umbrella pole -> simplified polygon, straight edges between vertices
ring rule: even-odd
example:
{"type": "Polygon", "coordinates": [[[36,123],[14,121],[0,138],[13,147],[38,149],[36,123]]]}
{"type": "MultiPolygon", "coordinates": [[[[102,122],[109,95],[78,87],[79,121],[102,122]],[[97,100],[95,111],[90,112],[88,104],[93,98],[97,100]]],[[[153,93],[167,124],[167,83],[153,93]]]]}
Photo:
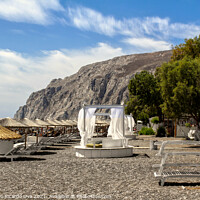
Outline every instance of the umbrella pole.
{"type": "Polygon", "coordinates": [[[25,150],[27,147],[27,132],[24,128],[25,134],[25,150]]]}
{"type": "Polygon", "coordinates": [[[36,142],[38,145],[38,140],[39,128],[38,129],[36,138],[36,142]]]}

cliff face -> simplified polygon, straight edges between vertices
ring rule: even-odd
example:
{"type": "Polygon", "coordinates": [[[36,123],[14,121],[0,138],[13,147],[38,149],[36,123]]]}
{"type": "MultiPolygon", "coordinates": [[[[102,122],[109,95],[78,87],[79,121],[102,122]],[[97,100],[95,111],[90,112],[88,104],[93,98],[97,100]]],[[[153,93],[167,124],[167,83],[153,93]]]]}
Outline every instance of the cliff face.
{"type": "Polygon", "coordinates": [[[171,51],[164,51],[152,53],[130,55],[118,57],[105,61],[92,64],[83,67],[74,75],[61,79],[54,79],[46,88],[31,94],[24,106],[20,107],[14,117],[18,119],[26,117],[30,119],[40,118],[41,119],[51,118],[56,119],[76,119],[79,111],[84,102],[89,105],[96,104],[120,104],[121,100],[126,101],[128,98],[128,91],[127,86],[130,80],[134,75],[134,74],[143,70],[147,70],[152,72],[164,62],[168,62],[172,53],[171,51]]]}

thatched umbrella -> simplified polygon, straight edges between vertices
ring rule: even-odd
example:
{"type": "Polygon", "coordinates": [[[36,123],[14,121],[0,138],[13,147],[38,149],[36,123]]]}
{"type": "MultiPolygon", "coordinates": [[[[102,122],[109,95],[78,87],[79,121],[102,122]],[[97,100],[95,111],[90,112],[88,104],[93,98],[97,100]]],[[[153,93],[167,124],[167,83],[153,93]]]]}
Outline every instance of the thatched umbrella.
{"type": "Polygon", "coordinates": [[[52,125],[53,126],[60,126],[62,125],[54,120],[47,119],[46,122],[52,125]]]}
{"type": "Polygon", "coordinates": [[[21,128],[27,127],[25,125],[11,118],[7,117],[8,118],[4,118],[0,120],[0,125],[6,127],[21,128]]]}
{"type": "Polygon", "coordinates": [[[62,123],[64,122],[54,119],[53,121],[61,126],[65,126],[66,125],[62,123]]]}
{"type": "MultiPolygon", "coordinates": [[[[41,132],[43,136],[43,129],[44,127],[49,128],[47,127],[52,125],[40,119],[35,119],[34,122],[35,123],[39,125],[37,126],[41,128],[41,132]]],[[[37,135],[37,140],[36,138],[38,144],[38,133],[37,135]]]]}
{"type": "Polygon", "coordinates": [[[95,122],[95,124],[100,125],[109,125],[108,121],[104,121],[104,120],[97,119],[95,122]]]}
{"type": "Polygon", "coordinates": [[[63,132],[65,135],[66,131],[66,126],[73,126],[71,124],[67,123],[63,120],[60,121],[55,119],[53,121],[57,123],[61,126],[63,127],[63,132]]]}
{"type": "Polygon", "coordinates": [[[39,125],[41,127],[46,127],[52,125],[50,124],[49,123],[44,121],[40,119],[35,119],[34,122],[35,123],[39,125]]]}
{"type": "Polygon", "coordinates": [[[18,139],[22,137],[20,134],[15,133],[15,132],[8,129],[2,126],[0,126],[0,140],[5,140],[14,139],[18,139]]]}
{"type": "Polygon", "coordinates": [[[65,120],[61,120],[61,123],[66,126],[73,126],[73,123],[69,122],[71,121],[65,120]]]}
{"type": "Polygon", "coordinates": [[[64,122],[63,124],[63,120],[60,120],[62,121],[54,119],[53,121],[59,124],[59,126],[62,126],[63,127],[63,131],[62,131],[65,135],[66,131],[66,126],[67,126],[64,122]]]}
{"type": "Polygon", "coordinates": [[[69,123],[70,123],[74,126],[77,126],[77,122],[73,120],[68,120],[70,119],[66,120],[65,121],[69,123]]]}
{"type": "MultiPolygon", "coordinates": [[[[58,122],[53,120],[47,119],[46,122],[50,124],[52,125],[50,126],[54,126],[54,131],[56,128],[57,127],[63,126],[58,122]]],[[[48,132],[47,135],[48,137],[48,132]]]]}
{"type": "Polygon", "coordinates": [[[22,129],[23,127],[23,133],[25,131],[24,128],[27,127],[23,124],[9,117],[7,117],[0,120],[0,125],[7,128],[16,129],[22,129]]]}
{"type": "Polygon", "coordinates": [[[27,118],[22,118],[24,119],[21,119],[18,121],[28,127],[38,127],[40,126],[31,120],[27,118]]]}
{"type": "MultiPolygon", "coordinates": [[[[40,127],[39,126],[39,125],[35,123],[31,120],[27,118],[24,118],[17,121],[23,124],[28,128],[30,128],[31,126],[31,133],[32,131],[32,127],[40,127]]],[[[27,133],[25,130],[25,147],[26,149],[27,139],[27,133]]]]}
{"type": "Polygon", "coordinates": [[[62,121],[66,126],[70,126],[71,128],[71,130],[74,134],[74,127],[78,125],[77,124],[75,121],[69,120],[62,120],[62,121]]]}
{"type": "Polygon", "coordinates": [[[13,141],[14,139],[18,139],[21,138],[21,135],[9,130],[9,129],[6,128],[2,126],[0,126],[0,154],[5,154],[13,148],[13,141]]]}

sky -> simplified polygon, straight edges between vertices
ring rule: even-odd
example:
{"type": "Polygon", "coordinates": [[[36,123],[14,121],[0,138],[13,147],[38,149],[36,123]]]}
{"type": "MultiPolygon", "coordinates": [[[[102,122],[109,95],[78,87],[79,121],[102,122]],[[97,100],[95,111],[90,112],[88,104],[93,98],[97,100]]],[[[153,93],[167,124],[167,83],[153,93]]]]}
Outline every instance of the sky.
{"type": "Polygon", "coordinates": [[[145,53],[165,50],[169,50],[173,46],[183,43],[185,38],[192,38],[200,34],[200,1],[198,0],[135,0],[0,0],[0,92],[1,96],[0,101],[0,118],[9,117],[13,117],[19,106],[23,106],[31,93],[44,88],[49,84],[52,79],[65,77],[74,74],[83,66],[92,63],[109,59],[126,54],[145,53]]]}

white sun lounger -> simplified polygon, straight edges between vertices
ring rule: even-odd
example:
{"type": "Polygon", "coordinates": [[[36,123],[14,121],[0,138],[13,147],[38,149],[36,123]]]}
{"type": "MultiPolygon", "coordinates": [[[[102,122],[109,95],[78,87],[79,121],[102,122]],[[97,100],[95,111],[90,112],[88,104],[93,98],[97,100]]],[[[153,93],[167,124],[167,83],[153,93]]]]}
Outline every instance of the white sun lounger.
{"type": "MultiPolygon", "coordinates": [[[[162,186],[164,186],[165,180],[167,178],[186,177],[200,177],[200,172],[198,171],[164,171],[168,168],[166,167],[179,167],[183,166],[196,167],[200,166],[200,163],[167,163],[166,161],[168,157],[168,156],[172,156],[187,155],[185,156],[195,155],[200,156],[200,152],[183,152],[185,151],[177,152],[174,151],[170,152],[166,152],[164,151],[166,146],[169,145],[173,144],[180,145],[200,145],[200,142],[198,141],[184,141],[178,140],[180,141],[166,141],[162,142],[162,144],[157,156],[161,156],[161,162],[162,163],[153,165],[153,167],[158,168],[159,168],[159,171],[158,172],[154,172],[154,176],[160,180],[159,184],[162,186]]],[[[160,144],[159,142],[158,145],[160,144]]]]}

